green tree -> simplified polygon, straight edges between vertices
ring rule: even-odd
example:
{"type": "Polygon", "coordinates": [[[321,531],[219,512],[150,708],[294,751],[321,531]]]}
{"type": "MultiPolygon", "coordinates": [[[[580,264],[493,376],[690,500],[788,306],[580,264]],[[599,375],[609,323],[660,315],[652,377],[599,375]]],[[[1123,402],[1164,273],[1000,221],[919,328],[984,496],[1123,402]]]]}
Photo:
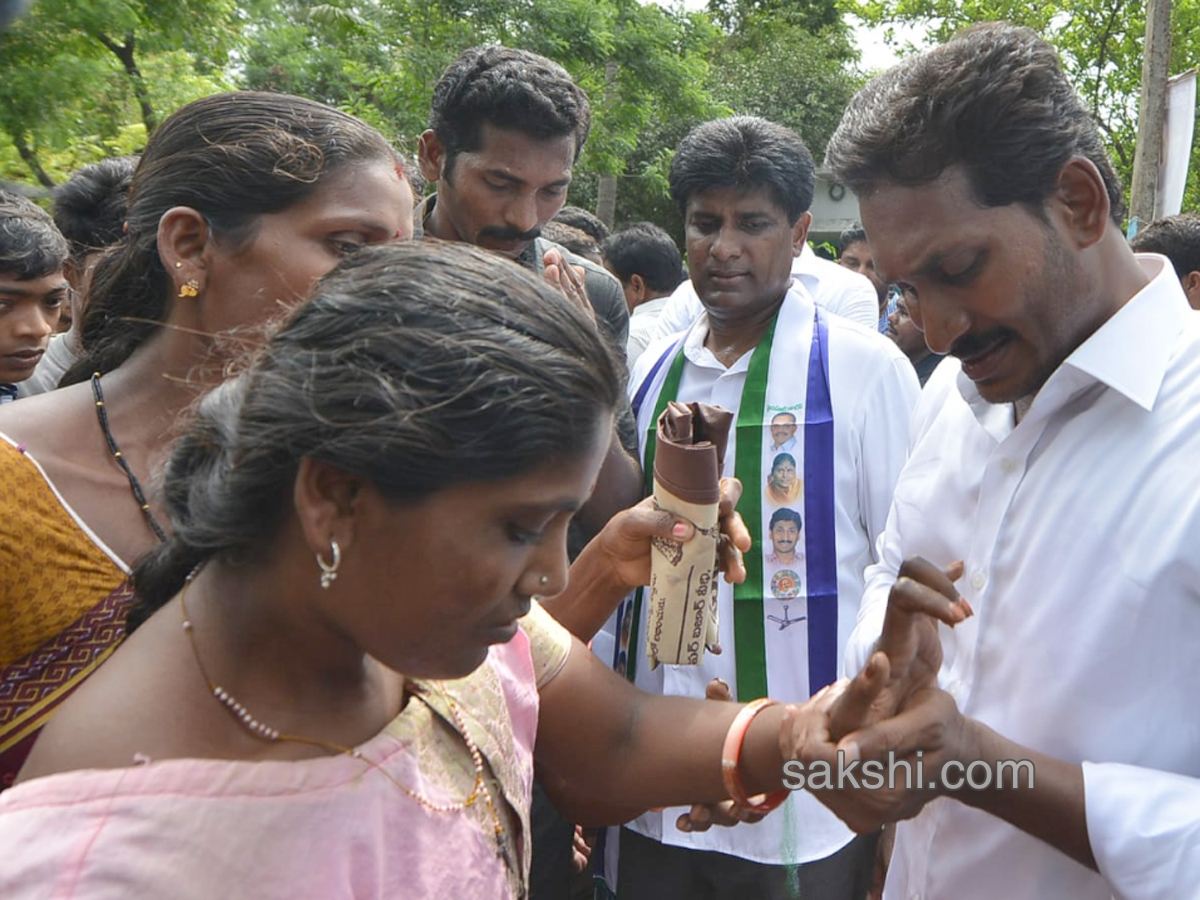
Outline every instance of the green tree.
{"type": "Polygon", "coordinates": [[[815,34],[828,28],[841,26],[843,22],[836,0],[735,0],[709,0],[708,8],[718,23],[729,32],[735,34],[743,32],[752,22],[766,22],[781,26],[798,26],[815,34]]]}
{"type": "Polygon", "coordinates": [[[705,86],[709,53],[720,35],[706,14],[667,10],[633,0],[386,0],[340,0],[330,3],[256,0],[246,32],[245,71],[248,86],[291,90],[334,103],[374,123],[411,151],[414,138],[426,127],[433,87],[447,65],[469,46],[492,42],[533,50],[562,64],[589,95],[593,109],[593,129],[577,171],[579,186],[572,199],[591,193],[588,204],[594,206],[602,178],[611,186],[627,175],[644,130],[651,122],[706,116],[718,110],[705,86]]]}
{"type": "Polygon", "coordinates": [[[41,184],[49,187],[55,179],[81,163],[112,152],[127,152],[140,144],[161,118],[161,112],[230,84],[223,71],[237,36],[233,0],[91,0],[87,4],[68,0],[42,0],[0,37],[0,81],[5,85],[0,100],[0,129],[8,138],[9,147],[0,145],[0,163],[7,175],[13,151],[41,184]]]}
{"type": "Polygon", "coordinates": [[[760,19],[741,32],[730,36],[713,66],[710,85],[715,98],[736,113],[758,115],[792,128],[802,136],[818,160],[822,158],[825,146],[837,125],[848,102],[863,80],[855,69],[856,53],[845,30],[834,27],[815,34],[798,25],[779,24],[760,19]]]}
{"type": "MultiPolygon", "coordinates": [[[[1054,0],[1050,3],[1032,4],[1008,0],[865,0],[854,12],[870,25],[916,25],[924,29],[929,44],[942,42],[964,26],[985,21],[1006,20],[1033,28],[1058,49],[1066,72],[1085,100],[1105,138],[1119,173],[1128,189],[1135,147],[1146,11],[1144,0],[1054,0]]],[[[1172,14],[1171,73],[1182,72],[1200,61],[1200,0],[1174,0],[1172,14]]],[[[1200,141],[1194,147],[1184,208],[1200,209],[1200,141]]],[[[892,29],[887,38],[902,52],[912,51],[915,46],[897,40],[892,29]]]]}

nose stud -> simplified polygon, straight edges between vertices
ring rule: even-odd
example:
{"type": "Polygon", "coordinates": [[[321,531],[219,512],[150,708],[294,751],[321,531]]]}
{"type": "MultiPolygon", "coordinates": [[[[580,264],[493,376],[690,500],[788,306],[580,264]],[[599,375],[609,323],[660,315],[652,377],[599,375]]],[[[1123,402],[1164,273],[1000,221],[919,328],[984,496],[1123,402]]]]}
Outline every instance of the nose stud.
{"type": "Polygon", "coordinates": [[[549,582],[549,577],[546,575],[541,575],[539,578],[539,585],[546,586],[549,582]]]}

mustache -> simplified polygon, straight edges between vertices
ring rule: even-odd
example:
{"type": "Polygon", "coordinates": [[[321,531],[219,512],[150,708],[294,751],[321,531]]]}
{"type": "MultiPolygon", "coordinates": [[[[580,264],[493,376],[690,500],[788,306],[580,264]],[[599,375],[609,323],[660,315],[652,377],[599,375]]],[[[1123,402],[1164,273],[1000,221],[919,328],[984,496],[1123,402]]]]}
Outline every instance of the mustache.
{"type": "Polygon", "coordinates": [[[492,226],[486,226],[479,231],[479,238],[491,238],[501,241],[524,241],[531,242],[540,236],[542,228],[536,227],[527,232],[522,232],[510,227],[492,226]]]}
{"type": "Polygon", "coordinates": [[[962,359],[969,359],[987,350],[1006,339],[1013,337],[1014,333],[1009,328],[997,328],[982,333],[965,335],[956,340],[949,349],[950,355],[962,359]]]}

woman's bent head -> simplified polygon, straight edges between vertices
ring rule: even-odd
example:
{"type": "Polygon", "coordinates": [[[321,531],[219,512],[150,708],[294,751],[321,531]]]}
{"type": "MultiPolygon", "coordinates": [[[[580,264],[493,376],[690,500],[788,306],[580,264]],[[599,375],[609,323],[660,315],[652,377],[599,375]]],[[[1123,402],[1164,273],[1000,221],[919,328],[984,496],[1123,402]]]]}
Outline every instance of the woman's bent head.
{"type": "MultiPolygon", "coordinates": [[[[312,299],[290,317],[248,370],[202,399],[194,423],[177,445],[165,471],[164,495],[174,526],[174,538],[143,565],[136,575],[143,615],[169,600],[191,568],[212,558],[235,565],[276,556],[279,540],[304,541],[313,588],[318,584],[317,552],[328,561],[337,539],[343,560],[333,592],[375,591],[377,607],[409,594],[422,608],[459,609],[452,631],[477,613],[500,641],[532,594],[553,594],[566,582],[565,533],[571,514],[587,498],[611,436],[612,412],[622,391],[618,364],[591,322],[534,274],[475,248],[426,241],[364,249],[319,283],[312,299]]],[[[417,631],[419,612],[404,613],[417,631]]],[[[387,622],[362,623],[386,632],[387,622]]]]}

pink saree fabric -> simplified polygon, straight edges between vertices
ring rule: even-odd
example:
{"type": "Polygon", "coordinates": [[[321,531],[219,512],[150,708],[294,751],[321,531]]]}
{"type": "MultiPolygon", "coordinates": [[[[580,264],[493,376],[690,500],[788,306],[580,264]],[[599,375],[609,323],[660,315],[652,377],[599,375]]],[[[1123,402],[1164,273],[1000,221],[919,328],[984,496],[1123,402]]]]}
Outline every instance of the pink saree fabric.
{"type": "MultiPolygon", "coordinates": [[[[499,857],[490,817],[482,800],[466,811],[432,812],[402,791],[379,770],[346,755],[297,762],[251,762],[187,759],[152,762],[123,769],[71,772],[22,783],[0,796],[0,896],[10,900],[90,900],[280,898],[356,899],[441,898],[492,900],[517,895],[528,874],[528,817],[538,705],[537,680],[529,638],[523,629],[509,644],[491,648],[487,662],[468,678],[437,684],[455,698],[496,779],[507,804],[499,802],[520,877],[517,882],[499,857]]],[[[461,739],[425,704],[411,699],[398,717],[359,750],[397,781],[435,803],[457,803],[468,793],[474,774],[461,739]]]]}

